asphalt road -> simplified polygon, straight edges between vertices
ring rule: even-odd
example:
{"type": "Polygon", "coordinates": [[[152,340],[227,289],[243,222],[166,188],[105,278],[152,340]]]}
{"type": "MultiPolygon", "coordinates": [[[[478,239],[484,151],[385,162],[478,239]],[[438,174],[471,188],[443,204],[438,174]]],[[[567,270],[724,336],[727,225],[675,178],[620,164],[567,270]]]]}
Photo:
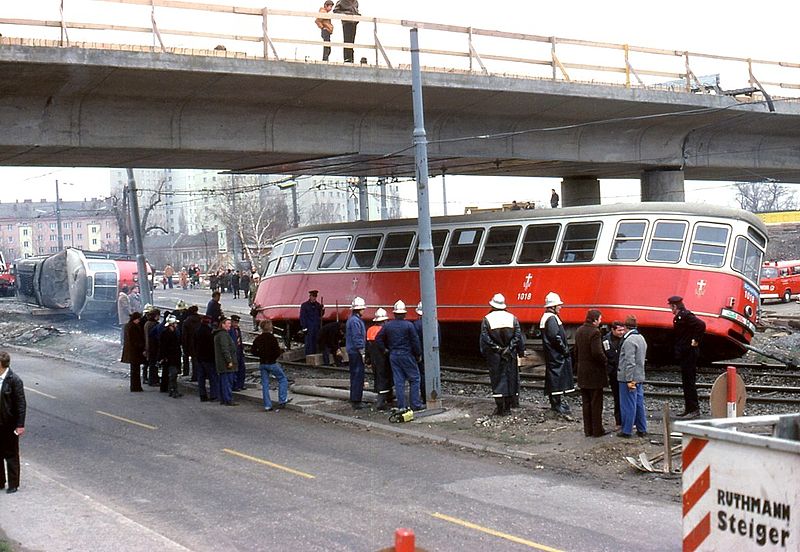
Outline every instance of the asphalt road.
{"type": "Polygon", "coordinates": [[[28,401],[28,432],[22,442],[23,472],[19,494],[0,494],[0,529],[29,550],[233,550],[374,551],[392,544],[396,527],[411,527],[417,535],[417,545],[428,550],[680,550],[680,504],[653,501],[616,490],[601,490],[571,478],[492,456],[483,456],[344,425],[289,411],[267,414],[251,403],[227,408],[188,396],[175,400],[150,388],[138,395],[127,392],[128,381],[116,373],[13,353],[12,366],[25,381],[28,401]]]}

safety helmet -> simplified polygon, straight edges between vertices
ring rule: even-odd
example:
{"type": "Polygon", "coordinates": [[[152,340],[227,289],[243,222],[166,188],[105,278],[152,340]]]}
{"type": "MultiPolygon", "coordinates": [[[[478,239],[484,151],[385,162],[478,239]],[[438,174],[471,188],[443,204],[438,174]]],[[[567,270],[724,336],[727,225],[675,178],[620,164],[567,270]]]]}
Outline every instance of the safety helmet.
{"type": "Polygon", "coordinates": [[[398,314],[403,314],[407,313],[406,305],[405,304],[402,300],[399,300],[394,304],[393,309],[393,313],[398,314]]]}
{"type": "Polygon", "coordinates": [[[354,310],[362,310],[366,308],[365,300],[363,298],[359,297],[355,297],[352,302],[351,309],[354,310]]]}
{"type": "Polygon", "coordinates": [[[177,301],[175,308],[175,310],[184,310],[188,307],[185,301],[181,299],[177,301]]]}
{"type": "Polygon", "coordinates": [[[165,321],[165,325],[170,325],[177,324],[178,320],[175,316],[171,315],[167,317],[165,321]]]}
{"type": "Polygon", "coordinates": [[[424,315],[423,314],[423,306],[422,301],[420,301],[417,306],[416,309],[416,313],[420,316],[424,315]]]}
{"type": "Polygon", "coordinates": [[[496,293],[492,298],[488,304],[494,308],[503,310],[507,308],[504,295],[500,293],[496,293]]]}
{"type": "Polygon", "coordinates": [[[144,305],[143,310],[143,314],[147,314],[153,310],[153,305],[149,303],[148,303],[144,305]]]}
{"type": "Polygon", "coordinates": [[[557,293],[553,292],[549,292],[545,298],[545,308],[559,306],[564,304],[560,297],[557,293]]]}
{"type": "Polygon", "coordinates": [[[373,319],[373,322],[377,322],[386,321],[388,318],[387,312],[386,310],[382,308],[378,308],[375,313],[375,315],[373,319]]]}

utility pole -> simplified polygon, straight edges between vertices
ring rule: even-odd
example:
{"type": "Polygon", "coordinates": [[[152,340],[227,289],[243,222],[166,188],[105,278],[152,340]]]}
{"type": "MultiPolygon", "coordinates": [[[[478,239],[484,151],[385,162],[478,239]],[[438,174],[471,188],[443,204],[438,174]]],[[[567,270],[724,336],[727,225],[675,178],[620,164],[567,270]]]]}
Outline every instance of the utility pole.
{"type": "Polygon", "coordinates": [[[384,178],[379,179],[380,197],[380,212],[381,220],[387,220],[388,218],[387,204],[386,189],[387,180],[388,179],[384,178]]]}
{"type": "Polygon", "coordinates": [[[62,229],[61,214],[60,201],[59,188],[59,184],[58,180],[55,180],[56,200],[56,210],[58,249],[60,251],[64,250],[62,229]]]}
{"type": "Polygon", "coordinates": [[[369,221],[369,205],[367,189],[367,180],[365,176],[361,176],[358,180],[358,195],[359,201],[360,221],[369,221]]]}
{"type": "Polygon", "coordinates": [[[147,277],[147,268],[143,248],[143,238],[138,203],[136,184],[133,169],[127,168],[128,182],[128,186],[130,215],[132,226],[135,252],[137,264],[138,282],[143,304],[152,304],[151,284],[147,277]]]}
{"type": "Polygon", "coordinates": [[[417,182],[420,283],[421,297],[423,305],[423,354],[424,358],[427,400],[429,408],[438,408],[442,407],[440,372],[436,291],[434,261],[434,253],[432,241],[429,197],[427,141],[424,120],[421,74],[419,55],[418,29],[413,27],[410,31],[412,71],[412,88],[414,123],[413,139],[415,158],[415,169],[417,182]]]}

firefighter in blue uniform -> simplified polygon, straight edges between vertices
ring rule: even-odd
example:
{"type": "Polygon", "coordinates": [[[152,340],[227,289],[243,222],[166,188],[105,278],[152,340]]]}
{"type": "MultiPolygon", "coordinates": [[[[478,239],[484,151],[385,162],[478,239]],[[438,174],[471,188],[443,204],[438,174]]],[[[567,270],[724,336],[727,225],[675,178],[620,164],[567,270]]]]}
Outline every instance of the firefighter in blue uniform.
{"type": "Polygon", "coordinates": [[[422,351],[417,333],[412,323],[404,318],[407,312],[406,305],[399,299],[394,305],[393,311],[395,319],[386,322],[376,338],[389,352],[389,357],[393,375],[397,404],[399,409],[404,410],[408,407],[405,396],[405,382],[409,381],[410,391],[409,401],[412,410],[421,410],[425,408],[420,399],[420,376],[417,360],[421,355],[422,351]]]}
{"type": "Polygon", "coordinates": [[[299,317],[300,325],[305,334],[305,354],[310,355],[317,353],[317,342],[322,323],[322,319],[324,312],[324,307],[321,303],[317,301],[318,290],[309,290],[309,299],[301,305],[299,317]]]}

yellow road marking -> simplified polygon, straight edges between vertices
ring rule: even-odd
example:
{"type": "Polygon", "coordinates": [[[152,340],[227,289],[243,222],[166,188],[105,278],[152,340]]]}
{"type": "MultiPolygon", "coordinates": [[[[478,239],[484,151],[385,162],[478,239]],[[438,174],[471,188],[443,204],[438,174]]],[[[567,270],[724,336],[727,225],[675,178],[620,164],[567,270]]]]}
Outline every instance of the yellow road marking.
{"type": "Polygon", "coordinates": [[[255,457],[230,449],[224,448],[223,452],[258,463],[277,469],[282,470],[295,475],[309,479],[314,479],[316,476],[274,463],[255,457]]]}
{"type": "Polygon", "coordinates": [[[118,420],[152,430],[156,430],[159,429],[155,426],[150,425],[135,421],[130,419],[115,415],[102,411],[97,410],[96,413],[118,420]]]}
{"type": "Polygon", "coordinates": [[[563,552],[563,551],[530,541],[525,539],[484,527],[474,524],[470,522],[449,516],[437,512],[433,512],[432,517],[453,523],[467,528],[472,529],[494,536],[546,552],[563,552]]]}
{"type": "Polygon", "coordinates": [[[37,390],[32,388],[26,387],[25,386],[25,391],[28,391],[48,398],[53,399],[57,399],[57,397],[51,395],[37,390]]]}

